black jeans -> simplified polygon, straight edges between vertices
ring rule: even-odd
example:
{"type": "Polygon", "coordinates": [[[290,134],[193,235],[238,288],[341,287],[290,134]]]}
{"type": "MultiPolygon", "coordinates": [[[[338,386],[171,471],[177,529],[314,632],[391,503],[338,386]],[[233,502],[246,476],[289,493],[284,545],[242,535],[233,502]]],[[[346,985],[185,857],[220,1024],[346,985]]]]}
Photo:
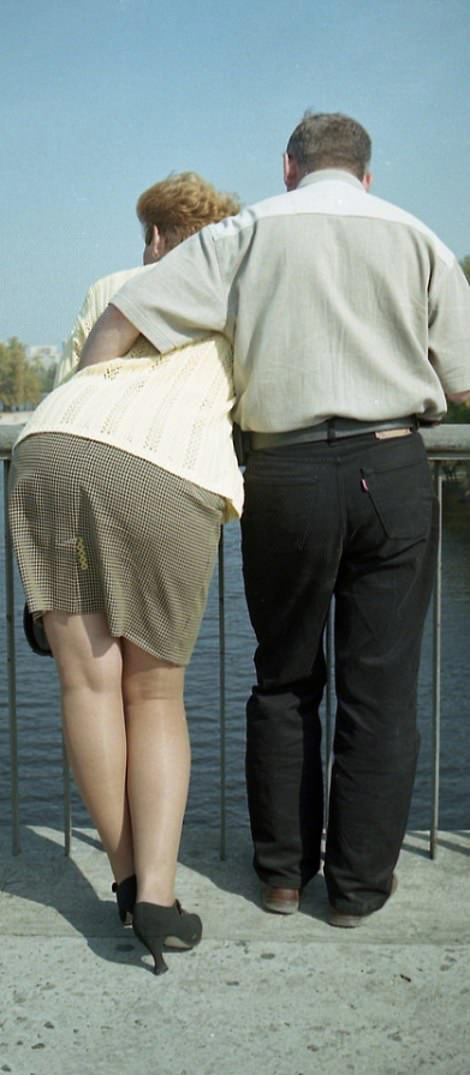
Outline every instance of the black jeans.
{"type": "Polygon", "coordinates": [[[242,522],[242,543],[245,585],[249,612],[258,642],[255,658],[257,681],[247,706],[247,788],[257,874],[266,882],[277,887],[301,887],[319,870],[323,812],[319,708],[326,677],[322,640],[330,599],[335,595],[335,666],[337,705],[334,756],[324,872],[331,904],[362,915],[380,907],[387,899],[408,816],[417,760],[416,693],[422,631],[433,583],[437,537],[437,517],[431,477],[421,437],[415,434],[380,440],[371,433],[337,441],[295,445],[250,454],[246,471],[246,499],[242,522]]]}

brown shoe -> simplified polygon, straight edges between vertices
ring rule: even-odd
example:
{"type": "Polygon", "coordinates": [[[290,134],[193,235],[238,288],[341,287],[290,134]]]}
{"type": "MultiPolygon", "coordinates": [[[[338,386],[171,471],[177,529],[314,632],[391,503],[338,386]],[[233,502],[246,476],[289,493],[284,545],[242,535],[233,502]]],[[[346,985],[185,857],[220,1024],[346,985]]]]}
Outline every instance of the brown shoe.
{"type": "Polygon", "coordinates": [[[288,888],[274,888],[267,885],[263,892],[262,899],[262,904],[264,909],[272,913],[287,915],[295,913],[298,910],[300,901],[300,890],[288,888]]]}
{"type": "MultiPolygon", "coordinates": [[[[360,915],[342,911],[337,909],[330,905],[327,914],[327,920],[330,925],[343,928],[355,928],[361,925],[363,921],[369,918],[375,911],[368,914],[360,915]]],[[[398,886],[398,879],[395,874],[392,877],[391,891],[388,898],[393,895],[398,886]]]]}

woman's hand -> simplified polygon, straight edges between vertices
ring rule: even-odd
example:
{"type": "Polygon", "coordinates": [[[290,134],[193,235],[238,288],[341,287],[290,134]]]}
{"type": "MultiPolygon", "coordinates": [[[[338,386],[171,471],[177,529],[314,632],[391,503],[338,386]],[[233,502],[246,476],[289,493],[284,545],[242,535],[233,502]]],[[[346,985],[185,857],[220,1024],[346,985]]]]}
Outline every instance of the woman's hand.
{"type": "Polygon", "coordinates": [[[81,354],[78,370],[94,364],[105,362],[126,355],[140,334],[137,328],[113,305],[109,304],[102,315],[98,319],[90,333],[81,354]]]}

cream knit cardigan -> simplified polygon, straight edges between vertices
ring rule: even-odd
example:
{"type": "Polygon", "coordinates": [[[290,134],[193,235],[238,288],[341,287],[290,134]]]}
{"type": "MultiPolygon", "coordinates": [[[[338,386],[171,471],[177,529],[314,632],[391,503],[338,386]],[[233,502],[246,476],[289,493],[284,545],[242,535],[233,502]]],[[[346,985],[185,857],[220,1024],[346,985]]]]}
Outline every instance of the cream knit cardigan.
{"type": "Polygon", "coordinates": [[[52,391],[36,409],[15,443],[40,432],[64,433],[106,443],[135,455],[222,496],[226,501],[226,520],[240,516],[243,502],[243,482],[233,447],[230,415],[234,402],[231,348],[223,336],[217,335],[161,355],[142,336],[127,356],[87,367],[71,376],[79,360],[81,348],[91,327],[115,291],[138,269],[99,280],[89,291],[68,347],[67,380],[52,391]]]}

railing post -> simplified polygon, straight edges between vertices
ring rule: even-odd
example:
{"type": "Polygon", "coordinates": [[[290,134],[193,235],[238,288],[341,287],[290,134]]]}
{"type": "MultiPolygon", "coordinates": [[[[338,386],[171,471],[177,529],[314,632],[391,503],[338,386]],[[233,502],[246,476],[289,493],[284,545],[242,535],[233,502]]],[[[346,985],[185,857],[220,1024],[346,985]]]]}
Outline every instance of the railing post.
{"type": "Polygon", "coordinates": [[[326,627],[326,655],[327,671],[326,694],[326,726],[325,730],[326,748],[326,784],[325,795],[324,824],[325,832],[328,823],[329,803],[331,784],[331,777],[333,761],[333,739],[335,695],[334,648],[334,597],[330,603],[326,627]]]}
{"type": "Polygon", "coordinates": [[[63,765],[63,814],[64,836],[64,853],[66,857],[70,857],[71,847],[71,834],[72,822],[71,799],[71,785],[70,770],[68,762],[64,737],[62,735],[63,765]]]}
{"type": "Polygon", "coordinates": [[[220,752],[220,817],[219,850],[220,859],[225,861],[226,855],[226,694],[225,671],[225,611],[224,588],[224,532],[222,527],[218,550],[218,598],[219,620],[219,730],[220,752]]]}
{"type": "Polygon", "coordinates": [[[13,551],[8,522],[8,481],[10,464],[9,460],[4,460],[4,531],[5,565],[6,623],[6,654],[10,749],[11,775],[12,844],[12,851],[15,856],[21,852],[19,809],[18,754],[17,739],[16,682],[15,613],[13,551]]]}
{"type": "Polygon", "coordinates": [[[433,595],[432,646],[432,805],[429,852],[432,859],[436,858],[439,815],[440,738],[441,712],[441,631],[442,609],[442,489],[443,485],[442,468],[440,461],[434,461],[434,485],[438,508],[438,538],[436,572],[433,595]]]}

